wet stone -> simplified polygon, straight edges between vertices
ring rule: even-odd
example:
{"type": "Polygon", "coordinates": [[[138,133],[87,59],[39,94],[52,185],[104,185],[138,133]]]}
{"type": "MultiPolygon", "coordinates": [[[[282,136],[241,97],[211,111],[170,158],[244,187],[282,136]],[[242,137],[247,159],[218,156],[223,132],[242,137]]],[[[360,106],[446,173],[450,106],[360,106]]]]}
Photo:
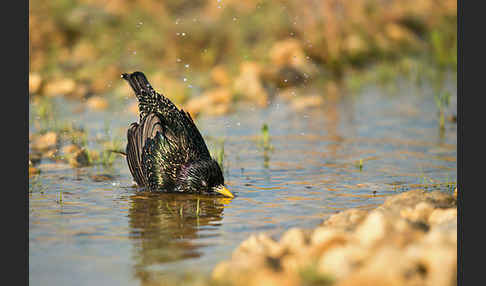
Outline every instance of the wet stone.
{"type": "Polygon", "coordinates": [[[33,152],[29,153],[29,165],[34,165],[39,164],[42,158],[42,154],[39,152],[33,152]]]}
{"type": "Polygon", "coordinates": [[[307,240],[306,236],[302,230],[298,228],[293,228],[289,230],[288,230],[282,237],[279,242],[281,244],[285,247],[290,251],[296,253],[300,250],[305,247],[307,243],[308,238],[307,240]]]}
{"type": "Polygon", "coordinates": [[[108,106],[108,102],[105,98],[98,96],[94,96],[87,99],[86,104],[90,109],[97,110],[103,110],[107,108],[108,106]]]}
{"type": "Polygon", "coordinates": [[[92,91],[88,83],[81,83],[79,84],[78,84],[74,91],[69,95],[71,98],[82,99],[87,97],[92,91]]]}
{"type": "Polygon", "coordinates": [[[310,247],[311,251],[311,255],[318,258],[322,256],[322,254],[328,251],[333,248],[342,246],[348,243],[351,238],[349,234],[346,232],[339,230],[332,229],[324,227],[317,227],[313,232],[311,236],[310,247]]]}
{"type": "Polygon", "coordinates": [[[231,79],[226,69],[222,66],[215,66],[211,71],[211,78],[214,83],[221,86],[226,86],[230,84],[231,83],[231,79]]]}
{"type": "Polygon", "coordinates": [[[197,116],[198,114],[203,113],[207,115],[211,115],[216,116],[225,114],[229,112],[233,96],[232,92],[227,88],[216,88],[204,92],[204,93],[197,97],[192,98],[184,105],[183,109],[188,112],[193,116],[197,116]]]}
{"type": "Polygon", "coordinates": [[[377,211],[372,211],[367,217],[360,225],[356,230],[356,236],[364,246],[371,246],[384,238],[389,227],[388,222],[385,218],[384,214],[377,211]]]}
{"type": "Polygon", "coordinates": [[[351,273],[352,267],[350,260],[352,257],[352,253],[350,253],[350,249],[346,247],[336,247],[325,252],[319,260],[317,264],[318,270],[322,273],[332,273],[334,277],[338,278],[343,278],[350,273],[351,273]]]}
{"type": "Polygon", "coordinates": [[[319,277],[333,277],[334,285],[453,285],[456,279],[457,247],[457,206],[453,196],[439,192],[427,192],[414,190],[389,197],[382,205],[372,210],[362,210],[352,209],[331,216],[323,223],[311,231],[295,228],[290,229],[283,234],[278,242],[263,234],[253,235],[242,243],[235,251],[231,259],[220,263],[213,272],[213,280],[230,282],[230,285],[253,285],[255,277],[270,277],[278,273],[282,279],[288,278],[292,285],[301,285],[302,280],[294,280],[303,270],[312,268],[319,277]]]}
{"type": "Polygon", "coordinates": [[[45,152],[50,149],[55,148],[58,142],[58,135],[54,132],[49,132],[42,135],[40,135],[34,136],[33,140],[30,142],[32,150],[36,150],[41,152],[45,152]]]}
{"type": "Polygon", "coordinates": [[[40,91],[42,82],[42,80],[41,76],[37,73],[33,73],[29,74],[29,93],[32,94],[36,94],[40,91]]]}
{"type": "Polygon", "coordinates": [[[457,209],[455,208],[451,208],[449,209],[437,209],[433,211],[430,215],[428,219],[429,224],[432,225],[436,225],[450,222],[454,223],[457,218],[457,209]]]}
{"type": "Polygon", "coordinates": [[[36,175],[40,173],[40,170],[37,168],[33,166],[29,166],[29,177],[36,175]]]}
{"type": "Polygon", "coordinates": [[[273,45],[269,52],[269,56],[273,65],[280,69],[280,70],[285,67],[292,67],[296,70],[302,73],[306,72],[309,73],[313,73],[313,68],[311,64],[306,56],[301,43],[297,39],[289,38],[284,40],[277,42],[273,45]]]}
{"type": "Polygon", "coordinates": [[[70,155],[75,153],[76,152],[81,149],[78,145],[72,144],[68,144],[70,145],[63,146],[61,149],[62,153],[66,155],[70,155]]]}
{"type": "Polygon", "coordinates": [[[324,104],[324,99],[322,96],[316,95],[312,95],[308,96],[304,96],[296,97],[291,101],[291,105],[293,109],[297,111],[301,111],[306,109],[318,107],[324,104]]]}
{"type": "Polygon", "coordinates": [[[76,84],[74,80],[70,79],[56,79],[48,82],[46,84],[43,89],[43,93],[48,96],[52,96],[69,95],[76,89],[76,84]]]}
{"type": "Polygon", "coordinates": [[[330,217],[321,225],[329,227],[342,228],[348,230],[353,229],[366,217],[367,211],[355,209],[352,209],[339,213],[330,217]]]}
{"type": "Polygon", "coordinates": [[[403,209],[400,213],[402,217],[408,219],[412,221],[415,221],[426,222],[434,209],[432,205],[426,202],[421,202],[414,207],[416,208],[407,208],[403,209]]]}
{"type": "Polygon", "coordinates": [[[413,44],[417,42],[417,40],[414,34],[408,29],[401,25],[395,24],[396,23],[391,23],[385,26],[385,32],[388,37],[392,40],[396,42],[406,42],[412,44],[413,42],[413,44]]]}
{"type": "Polygon", "coordinates": [[[76,167],[82,167],[90,165],[90,161],[89,156],[86,150],[84,149],[80,149],[73,153],[71,157],[69,157],[68,161],[71,166],[76,167]]]}
{"type": "Polygon", "coordinates": [[[268,95],[263,86],[262,73],[262,67],[258,63],[254,62],[243,62],[240,66],[240,74],[234,81],[233,87],[236,93],[241,94],[246,99],[256,103],[261,107],[266,107],[268,104],[268,95]]]}

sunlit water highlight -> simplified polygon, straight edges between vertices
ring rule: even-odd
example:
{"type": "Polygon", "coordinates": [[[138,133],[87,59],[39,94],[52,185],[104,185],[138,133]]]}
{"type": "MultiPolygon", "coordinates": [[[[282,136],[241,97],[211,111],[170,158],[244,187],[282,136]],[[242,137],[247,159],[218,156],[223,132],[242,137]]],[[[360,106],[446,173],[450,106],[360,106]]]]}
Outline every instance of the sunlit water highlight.
{"type": "MultiPolygon", "coordinates": [[[[228,116],[198,119],[198,125],[211,149],[217,146],[218,140],[224,138],[224,172],[228,188],[238,196],[234,200],[183,195],[140,193],[132,185],[132,179],[124,158],[118,158],[111,170],[99,166],[77,169],[43,160],[39,168],[43,171],[37,179],[30,178],[29,209],[29,285],[135,285],[188,271],[207,273],[221,260],[229,258],[234,248],[252,233],[265,232],[276,237],[291,227],[312,228],[331,214],[351,208],[372,208],[381,203],[388,195],[415,188],[424,188],[423,183],[436,184],[434,188],[449,192],[453,190],[444,183],[456,181],[456,124],[447,122],[444,134],[439,133],[437,111],[432,94],[428,89],[402,88],[392,96],[380,89],[371,87],[356,95],[346,97],[336,103],[331,102],[318,109],[301,112],[292,111],[286,103],[275,100],[266,110],[248,107],[228,116]],[[271,147],[265,148],[261,142],[260,129],[264,123],[268,123],[271,147]],[[92,177],[98,174],[111,174],[113,180],[97,181],[92,177]],[[361,171],[358,163],[361,158],[363,165],[361,171]],[[62,203],[57,202],[62,191],[62,203]]],[[[79,107],[76,103],[59,99],[57,106],[62,117],[85,127],[90,135],[89,146],[97,147],[95,139],[108,122],[113,134],[124,134],[129,124],[138,118],[127,111],[127,102],[115,104],[106,112],[83,110],[75,112],[79,107]]],[[[455,109],[456,100],[455,83],[448,87],[452,94],[451,110],[455,109]]],[[[31,131],[35,131],[35,124],[31,121],[31,131]]]]}

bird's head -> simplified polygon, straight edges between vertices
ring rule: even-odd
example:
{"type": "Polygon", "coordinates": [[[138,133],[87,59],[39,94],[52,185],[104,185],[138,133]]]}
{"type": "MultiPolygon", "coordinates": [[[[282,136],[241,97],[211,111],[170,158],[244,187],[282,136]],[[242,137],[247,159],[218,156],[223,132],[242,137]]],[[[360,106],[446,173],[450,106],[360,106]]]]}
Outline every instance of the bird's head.
{"type": "Polygon", "coordinates": [[[193,163],[186,167],[181,173],[179,177],[179,186],[181,191],[189,191],[194,193],[198,193],[212,195],[220,194],[224,196],[233,198],[234,196],[224,185],[224,178],[221,169],[216,161],[213,158],[193,163]]]}

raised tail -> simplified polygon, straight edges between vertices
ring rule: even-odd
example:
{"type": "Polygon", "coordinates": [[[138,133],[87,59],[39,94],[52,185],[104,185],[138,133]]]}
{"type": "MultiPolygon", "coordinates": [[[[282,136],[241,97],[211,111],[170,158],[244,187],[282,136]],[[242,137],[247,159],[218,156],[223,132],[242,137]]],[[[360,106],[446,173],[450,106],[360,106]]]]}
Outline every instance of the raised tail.
{"type": "Polygon", "coordinates": [[[131,74],[123,73],[122,76],[123,79],[127,80],[134,91],[137,98],[139,102],[139,109],[141,118],[143,118],[152,112],[156,111],[160,111],[163,106],[167,104],[165,98],[155,91],[149,82],[146,77],[142,72],[137,71],[131,74]]]}
{"type": "Polygon", "coordinates": [[[146,101],[147,97],[155,97],[155,93],[156,93],[148,81],[146,77],[142,72],[137,71],[131,74],[123,73],[122,76],[123,79],[127,80],[134,91],[137,97],[140,102],[146,101]]]}

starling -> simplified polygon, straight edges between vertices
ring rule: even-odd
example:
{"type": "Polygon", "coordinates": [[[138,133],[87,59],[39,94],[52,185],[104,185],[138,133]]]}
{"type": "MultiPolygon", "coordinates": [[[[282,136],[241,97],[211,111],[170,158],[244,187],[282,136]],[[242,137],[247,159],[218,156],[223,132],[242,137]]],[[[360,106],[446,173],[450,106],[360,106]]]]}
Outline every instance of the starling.
{"type": "Polygon", "coordinates": [[[210,154],[203,138],[196,126],[189,113],[179,109],[168,99],[154,90],[142,72],[135,72],[131,74],[122,73],[122,78],[128,81],[137,96],[140,116],[139,123],[133,123],[128,127],[127,136],[126,157],[131,174],[138,185],[154,192],[175,192],[209,194],[219,194],[229,197],[235,197],[224,185],[224,178],[220,167],[210,154]]]}

